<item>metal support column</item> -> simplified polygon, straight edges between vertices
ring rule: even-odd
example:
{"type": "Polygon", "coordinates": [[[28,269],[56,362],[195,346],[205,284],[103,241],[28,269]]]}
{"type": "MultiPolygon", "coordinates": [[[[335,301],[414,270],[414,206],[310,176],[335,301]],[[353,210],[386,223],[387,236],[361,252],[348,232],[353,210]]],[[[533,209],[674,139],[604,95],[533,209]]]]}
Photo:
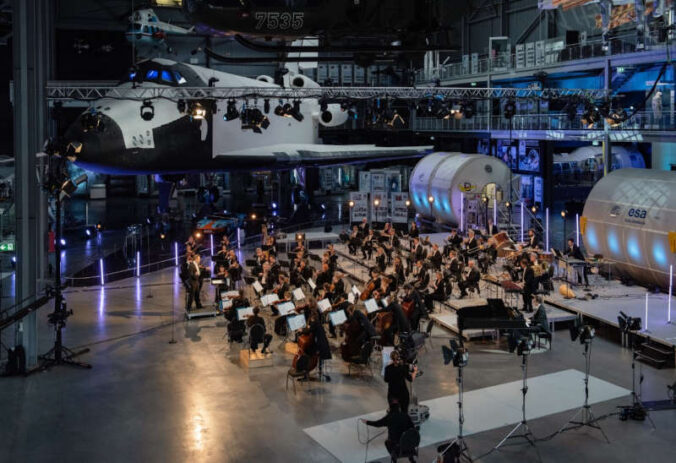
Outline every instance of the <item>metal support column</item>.
{"type": "MultiPolygon", "coordinates": [[[[13,0],[13,32],[14,126],[16,237],[16,288],[15,301],[19,303],[36,295],[41,291],[45,267],[46,225],[46,200],[39,190],[36,174],[36,153],[40,152],[48,133],[48,113],[45,86],[49,78],[53,32],[53,2],[49,0],[13,0]]],[[[17,324],[15,344],[25,346],[27,367],[33,367],[37,362],[37,314],[33,312],[17,324]]]]}
{"type": "MultiPolygon", "coordinates": [[[[603,150],[604,172],[604,176],[611,172],[612,161],[612,150],[611,146],[609,125],[604,117],[604,127],[603,150]]],[[[604,68],[604,89],[609,96],[610,85],[611,87],[612,71],[611,62],[609,57],[606,57],[604,68]]]]}

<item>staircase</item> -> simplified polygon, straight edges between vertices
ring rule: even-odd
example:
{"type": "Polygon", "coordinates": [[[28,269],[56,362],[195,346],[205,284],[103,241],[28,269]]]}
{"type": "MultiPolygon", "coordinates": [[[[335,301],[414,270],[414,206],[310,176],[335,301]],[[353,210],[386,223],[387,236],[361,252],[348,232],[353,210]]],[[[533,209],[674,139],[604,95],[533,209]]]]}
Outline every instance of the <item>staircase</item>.
{"type": "Polygon", "coordinates": [[[623,86],[636,72],[638,68],[632,67],[624,68],[624,72],[620,73],[615,73],[612,77],[610,84],[610,88],[612,89],[612,96],[617,95],[621,90],[623,86]]]}
{"type": "Polygon", "coordinates": [[[667,368],[674,368],[674,350],[648,339],[644,342],[642,342],[637,350],[637,360],[650,365],[658,369],[667,368]]]}

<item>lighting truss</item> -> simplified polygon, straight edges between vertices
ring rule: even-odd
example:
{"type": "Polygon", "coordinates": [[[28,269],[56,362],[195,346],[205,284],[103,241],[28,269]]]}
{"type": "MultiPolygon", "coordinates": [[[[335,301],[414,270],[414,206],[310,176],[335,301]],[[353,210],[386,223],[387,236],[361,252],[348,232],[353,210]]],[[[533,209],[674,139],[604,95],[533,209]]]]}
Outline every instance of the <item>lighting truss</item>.
{"type": "Polygon", "coordinates": [[[142,101],[155,99],[184,100],[195,100],[212,99],[219,100],[236,98],[305,99],[324,99],[335,100],[339,99],[362,100],[381,98],[408,100],[420,100],[428,98],[441,98],[453,100],[482,100],[494,98],[508,98],[523,99],[528,98],[553,99],[571,97],[577,97],[591,99],[604,99],[609,93],[603,89],[560,89],[495,88],[409,87],[331,87],[309,88],[253,87],[190,87],[144,86],[133,87],[103,86],[61,84],[57,82],[49,82],[46,88],[48,101],[91,101],[105,98],[142,101]]]}

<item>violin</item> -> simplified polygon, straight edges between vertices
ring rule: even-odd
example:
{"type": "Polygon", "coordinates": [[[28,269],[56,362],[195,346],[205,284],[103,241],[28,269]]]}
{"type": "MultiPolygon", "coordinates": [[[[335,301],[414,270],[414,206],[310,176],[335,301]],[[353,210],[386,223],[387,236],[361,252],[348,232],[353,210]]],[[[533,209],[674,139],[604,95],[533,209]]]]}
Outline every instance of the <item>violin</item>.
{"type": "Polygon", "coordinates": [[[370,280],[367,286],[360,296],[360,300],[364,301],[370,298],[371,295],[376,288],[376,282],[377,278],[370,280]]]}

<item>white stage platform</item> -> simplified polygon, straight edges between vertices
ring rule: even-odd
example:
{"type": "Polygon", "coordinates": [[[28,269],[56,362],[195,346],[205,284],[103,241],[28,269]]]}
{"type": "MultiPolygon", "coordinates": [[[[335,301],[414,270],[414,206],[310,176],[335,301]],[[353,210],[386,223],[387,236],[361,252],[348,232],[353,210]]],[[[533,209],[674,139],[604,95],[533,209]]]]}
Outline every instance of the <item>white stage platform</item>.
{"type": "MultiPolygon", "coordinates": [[[[464,411],[465,415],[464,434],[469,435],[518,423],[521,419],[521,391],[522,383],[520,380],[495,386],[464,392],[464,411]]],[[[584,373],[571,369],[528,379],[527,419],[531,420],[581,407],[584,399],[584,373]]],[[[385,409],[305,429],[306,433],[343,463],[360,463],[365,461],[365,446],[359,443],[356,426],[360,426],[361,439],[366,439],[365,425],[357,421],[361,418],[375,421],[385,415],[385,409]]],[[[421,402],[430,408],[430,419],[421,426],[421,448],[447,441],[457,436],[457,394],[421,402]]],[[[590,381],[590,405],[627,396],[631,391],[591,376],[590,381]]],[[[370,442],[366,462],[388,456],[384,444],[386,433],[370,442]]],[[[370,428],[370,436],[375,435],[383,429],[370,428]]],[[[466,370],[465,375],[479,374],[470,367],[466,370]]],[[[597,414],[602,415],[606,410],[600,407],[597,414]]],[[[520,360],[514,355],[515,369],[520,360]]]]}
{"type": "MultiPolygon", "coordinates": [[[[592,293],[599,296],[595,299],[584,299],[585,293],[579,288],[572,288],[578,298],[572,299],[565,299],[557,291],[545,298],[547,302],[569,311],[580,314],[618,328],[617,318],[621,310],[630,317],[641,317],[644,331],[640,335],[672,348],[676,345],[676,298],[672,297],[672,324],[667,323],[668,301],[668,294],[648,294],[646,288],[638,286],[625,286],[617,281],[610,281],[602,285],[592,286],[592,293]],[[648,315],[646,321],[646,293],[648,297],[648,315]]],[[[554,285],[558,290],[558,282],[554,285]]]]}

